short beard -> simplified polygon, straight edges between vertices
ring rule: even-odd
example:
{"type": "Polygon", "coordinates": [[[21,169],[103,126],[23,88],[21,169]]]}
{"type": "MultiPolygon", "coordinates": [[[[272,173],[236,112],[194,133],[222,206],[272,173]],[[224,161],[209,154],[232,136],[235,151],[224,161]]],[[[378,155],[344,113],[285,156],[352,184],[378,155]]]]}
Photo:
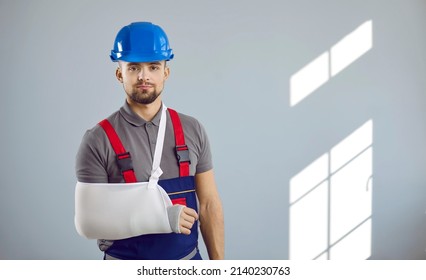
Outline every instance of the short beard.
{"type": "Polygon", "coordinates": [[[153,93],[147,95],[144,91],[143,93],[145,94],[138,94],[137,92],[127,93],[127,94],[131,100],[137,103],[147,105],[153,103],[161,94],[161,92],[154,91],[153,93]]]}

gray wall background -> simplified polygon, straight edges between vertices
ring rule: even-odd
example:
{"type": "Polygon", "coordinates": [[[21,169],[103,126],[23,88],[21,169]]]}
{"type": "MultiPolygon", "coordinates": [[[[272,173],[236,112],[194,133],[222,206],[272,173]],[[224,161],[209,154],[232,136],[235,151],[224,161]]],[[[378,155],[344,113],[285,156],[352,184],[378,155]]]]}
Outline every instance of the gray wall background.
{"type": "Polygon", "coordinates": [[[86,240],[79,236],[74,229],[74,169],[75,155],[84,131],[120,107],[124,101],[124,93],[114,76],[115,66],[108,57],[115,36],[120,27],[134,21],[151,21],[162,26],[167,32],[176,56],[170,64],[172,72],[164,93],[166,104],[180,111],[197,117],[207,129],[212,145],[217,182],[224,206],[226,222],[226,255],[228,259],[288,259],[289,252],[289,179],[369,119],[374,119],[372,259],[426,259],[426,132],[425,119],[426,61],[426,0],[322,1],[74,1],[10,1],[0,0],[0,53],[2,65],[0,69],[0,156],[0,259],[100,259],[101,255],[94,241],[86,240]],[[295,107],[289,107],[289,81],[291,76],[368,19],[373,21],[374,46],[370,51],[295,107]]]}

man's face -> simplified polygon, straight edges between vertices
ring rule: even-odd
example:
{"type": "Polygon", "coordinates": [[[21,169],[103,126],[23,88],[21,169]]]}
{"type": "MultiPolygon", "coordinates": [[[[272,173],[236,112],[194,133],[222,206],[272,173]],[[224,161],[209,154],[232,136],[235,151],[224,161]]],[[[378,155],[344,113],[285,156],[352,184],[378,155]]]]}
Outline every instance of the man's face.
{"type": "Polygon", "coordinates": [[[164,87],[164,83],[169,75],[169,69],[164,61],[141,63],[137,63],[120,61],[119,66],[116,71],[116,78],[122,83],[129,100],[133,101],[140,104],[152,104],[160,95],[164,87]]]}

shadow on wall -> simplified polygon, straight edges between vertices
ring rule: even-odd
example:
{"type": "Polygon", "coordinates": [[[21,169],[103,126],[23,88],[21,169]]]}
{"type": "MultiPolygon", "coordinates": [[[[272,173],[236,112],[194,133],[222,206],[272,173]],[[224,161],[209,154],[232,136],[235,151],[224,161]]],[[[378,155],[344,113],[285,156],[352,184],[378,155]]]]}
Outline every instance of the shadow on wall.
{"type": "MultiPolygon", "coordinates": [[[[289,259],[368,259],[371,255],[372,223],[372,191],[373,163],[373,124],[374,120],[365,116],[368,120],[349,135],[290,179],[289,188],[289,259]]],[[[290,107],[295,107],[310,95],[373,48],[373,23],[370,19],[362,24],[325,52],[304,67],[290,78],[290,107]]]]}

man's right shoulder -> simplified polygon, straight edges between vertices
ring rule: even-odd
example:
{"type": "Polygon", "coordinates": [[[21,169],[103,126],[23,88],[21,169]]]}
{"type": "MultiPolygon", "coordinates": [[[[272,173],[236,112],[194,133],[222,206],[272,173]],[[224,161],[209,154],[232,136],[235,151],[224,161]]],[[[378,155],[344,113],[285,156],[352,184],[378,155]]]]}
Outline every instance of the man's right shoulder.
{"type": "MultiPolygon", "coordinates": [[[[95,142],[99,142],[99,140],[104,138],[107,136],[106,135],[103,128],[101,127],[99,123],[104,120],[100,120],[99,122],[95,124],[92,128],[87,129],[84,136],[83,137],[83,142],[87,142],[91,143],[95,142]]],[[[119,111],[116,111],[105,119],[109,121],[113,126],[117,121],[118,116],[119,118],[119,111]]]]}
{"type": "MultiPolygon", "coordinates": [[[[98,123],[86,131],[83,137],[76,155],[76,174],[78,181],[90,183],[103,183],[108,182],[108,177],[107,170],[110,157],[113,153],[108,139],[102,127],[98,123]]],[[[114,122],[114,118],[116,118],[117,113],[114,113],[107,118],[110,122],[114,122]]]]}

